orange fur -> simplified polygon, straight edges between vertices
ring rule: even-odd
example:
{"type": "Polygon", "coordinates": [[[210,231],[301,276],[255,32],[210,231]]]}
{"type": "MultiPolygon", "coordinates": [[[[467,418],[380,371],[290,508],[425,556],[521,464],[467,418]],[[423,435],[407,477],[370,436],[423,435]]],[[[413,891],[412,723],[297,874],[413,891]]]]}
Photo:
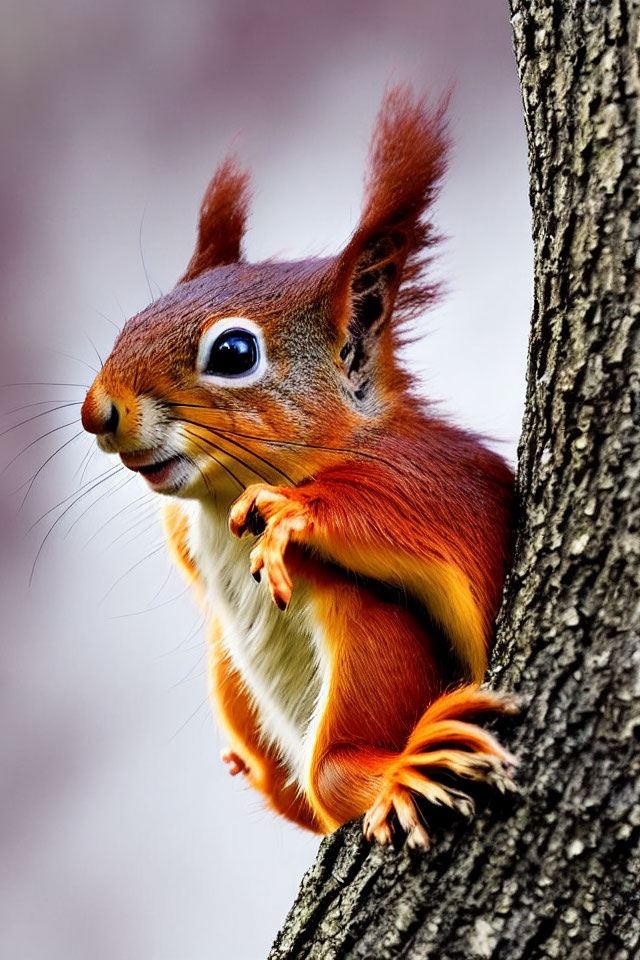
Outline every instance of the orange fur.
{"type": "MultiPolygon", "coordinates": [[[[438,286],[424,276],[436,238],[429,214],[446,163],[445,101],[433,108],[399,88],[386,97],[374,136],[362,218],[342,253],[334,258],[248,264],[240,254],[248,207],[248,177],[229,159],[217,169],[203,200],[195,252],[177,288],[127,323],[82,407],[83,424],[134,470],[148,456],[187,463],[189,479],[175,493],[201,501],[201,521],[190,520],[175,502],[164,516],[171,553],[197,588],[211,619],[210,674],[212,697],[230,740],[231,771],[243,772],[276,811],[312,829],[327,830],[365,812],[365,832],[387,843],[395,816],[414,845],[428,842],[414,798],[470,810],[465,784],[479,778],[504,788],[511,757],[473,720],[486,712],[510,709],[508,702],[481,689],[511,546],[514,477],[505,462],[473,434],[452,425],[418,397],[397,353],[407,323],[437,295],[438,286]],[[298,736],[304,761],[302,774],[288,756],[295,710],[274,694],[273,673],[284,666],[260,651],[237,650],[238,636],[227,624],[258,596],[240,597],[250,570],[257,576],[264,572],[274,601],[283,610],[300,594],[299,625],[280,620],[281,637],[312,635],[319,692],[298,736]],[[259,328],[266,353],[265,371],[247,382],[209,379],[198,366],[200,345],[214,324],[230,319],[259,328]],[[243,570],[222,570],[224,602],[210,613],[213,562],[207,551],[221,551],[243,570]],[[230,509],[231,535],[194,538],[190,523],[223,523],[230,509]],[[231,550],[228,537],[260,533],[250,554],[231,550]],[[256,674],[264,660],[268,691],[256,674]]],[[[261,642],[273,644],[280,638],[267,632],[261,642]]],[[[292,639],[289,656],[303,656],[292,639]]],[[[299,691],[303,704],[312,687],[299,691]]]]}
{"type": "Polygon", "coordinates": [[[209,645],[209,690],[219,720],[229,738],[232,750],[240,756],[246,766],[246,775],[251,785],[266,797],[269,805],[273,810],[304,827],[315,831],[320,830],[317,817],[305,797],[296,786],[289,781],[289,774],[272,747],[266,746],[260,734],[259,719],[238,671],[234,669],[220,642],[219,633],[214,627],[209,645]]]}
{"type": "Polygon", "coordinates": [[[164,530],[170,555],[174,561],[178,565],[189,581],[197,583],[197,568],[188,547],[188,521],[186,516],[175,501],[170,501],[165,507],[163,513],[164,530]]]}

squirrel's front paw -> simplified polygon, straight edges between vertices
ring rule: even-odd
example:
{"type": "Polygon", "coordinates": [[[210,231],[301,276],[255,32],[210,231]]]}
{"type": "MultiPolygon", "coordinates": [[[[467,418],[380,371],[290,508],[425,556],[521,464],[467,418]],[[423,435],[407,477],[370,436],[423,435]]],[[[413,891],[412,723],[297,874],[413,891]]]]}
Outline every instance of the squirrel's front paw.
{"type": "Polygon", "coordinates": [[[271,595],[279,609],[285,610],[290,602],[293,586],[284,558],[286,549],[293,536],[299,539],[309,524],[301,504],[276,488],[261,484],[249,486],[232,506],[229,520],[231,532],[239,538],[247,532],[261,536],[250,555],[252,577],[259,581],[263,569],[267,576],[271,595]]]}
{"type": "Polygon", "coordinates": [[[288,500],[276,487],[272,487],[265,484],[254,484],[249,486],[239,498],[232,505],[229,517],[229,526],[233,535],[240,539],[246,532],[256,536],[263,532],[267,522],[276,506],[288,500]]]}

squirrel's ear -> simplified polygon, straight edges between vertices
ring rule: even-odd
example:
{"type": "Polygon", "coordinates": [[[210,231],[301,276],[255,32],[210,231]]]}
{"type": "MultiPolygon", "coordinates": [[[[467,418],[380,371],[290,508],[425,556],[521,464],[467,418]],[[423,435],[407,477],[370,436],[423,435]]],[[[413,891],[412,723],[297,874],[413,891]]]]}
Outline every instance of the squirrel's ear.
{"type": "Polygon", "coordinates": [[[383,102],[372,138],[362,217],[353,237],[338,260],[335,310],[345,341],[340,354],[347,374],[357,388],[368,379],[367,367],[381,347],[381,338],[393,350],[393,333],[400,321],[410,319],[433,298],[436,287],[423,281],[422,272],[428,260],[428,249],[436,240],[426,214],[444,170],[448,141],[445,118],[448,96],[432,107],[414,97],[408,88],[397,87],[388,92],[383,102]]]}
{"type": "Polygon", "coordinates": [[[248,172],[242,170],[235,158],[229,157],[218,166],[205,192],[200,209],[197,241],[194,253],[180,282],[193,279],[204,271],[213,267],[238,261],[241,257],[241,245],[247,220],[250,197],[248,172]]]}

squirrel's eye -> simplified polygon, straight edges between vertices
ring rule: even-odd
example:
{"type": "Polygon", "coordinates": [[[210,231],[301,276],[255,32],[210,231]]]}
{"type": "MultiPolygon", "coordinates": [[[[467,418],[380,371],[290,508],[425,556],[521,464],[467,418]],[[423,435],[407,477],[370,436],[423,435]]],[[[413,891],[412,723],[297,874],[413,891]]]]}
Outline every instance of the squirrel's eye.
{"type": "Polygon", "coordinates": [[[259,351],[257,338],[253,333],[240,329],[232,329],[224,332],[212,344],[203,374],[234,377],[250,373],[256,368],[259,358],[259,351]]]}

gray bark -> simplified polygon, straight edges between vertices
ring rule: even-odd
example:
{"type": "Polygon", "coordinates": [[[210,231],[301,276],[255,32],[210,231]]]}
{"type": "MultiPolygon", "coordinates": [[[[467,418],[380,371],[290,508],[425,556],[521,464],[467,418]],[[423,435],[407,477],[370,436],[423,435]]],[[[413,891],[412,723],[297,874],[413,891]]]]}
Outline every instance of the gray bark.
{"type": "Polygon", "coordinates": [[[356,822],[326,839],[270,955],[271,960],[290,958],[510,958],[631,958],[640,955],[640,507],[640,360],[638,255],[639,213],[638,37],[640,0],[512,0],[511,13],[529,143],[535,262],[535,300],[530,345],[526,410],[519,452],[518,487],[521,508],[515,564],[507,584],[492,667],[492,683],[517,694],[523,707],[519,718],[495,726],[500,737],[519,757],[518,792],[507,804],[493,797],[472,824],[444,819],[438,825],[431,851],[419,857],[366,844],[356,822]]]}

